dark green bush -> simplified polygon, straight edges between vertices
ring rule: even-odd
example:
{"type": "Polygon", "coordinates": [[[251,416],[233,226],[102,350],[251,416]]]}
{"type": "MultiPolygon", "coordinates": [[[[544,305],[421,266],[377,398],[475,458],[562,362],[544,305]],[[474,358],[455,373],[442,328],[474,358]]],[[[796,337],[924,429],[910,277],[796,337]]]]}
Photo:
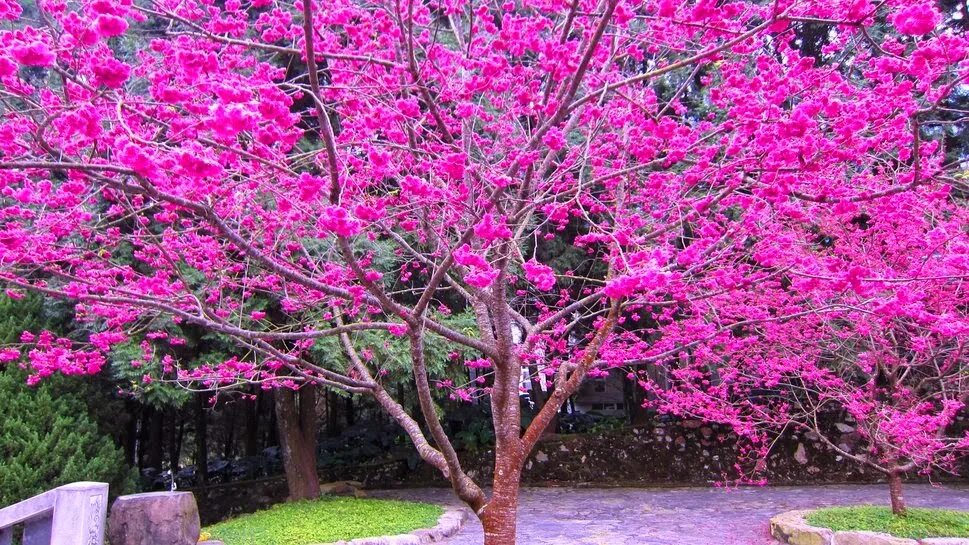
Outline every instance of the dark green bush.
{"type": "Polygon", "coordinates": [[[57,486],[78,481],[94,481],[110,483],[112,496],[129,491],[134,483],[134,473],[125,463],[123,454],[108,436],[101,433],[88,413],[88,408],[80,397],[63,391],[55,385],[46,383],[36,387],[27,387],[23,374],[15,368],[0,371],[0,507],[12,504],[57,486]]]}

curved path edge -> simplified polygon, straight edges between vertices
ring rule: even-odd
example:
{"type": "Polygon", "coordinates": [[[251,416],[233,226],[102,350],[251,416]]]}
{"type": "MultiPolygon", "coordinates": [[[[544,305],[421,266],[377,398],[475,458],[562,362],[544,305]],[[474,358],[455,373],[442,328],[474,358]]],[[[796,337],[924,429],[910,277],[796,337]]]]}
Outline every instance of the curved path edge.
{"type": "Polygon", "coordinates": [[[445,510],[438,520],[437,524],[430,528],[419,529],[406,534],[361,538],[348,541],[340,541],[326,545],[422,545],[440,542],[458,533],[465,523],[468,517],[467,513],[464,509],[447,506],[442,506],[445,510]]]}
{"type": "Polygon", "coordinates": [[[770,520],[770,530],[773,537],[783,543],[791,545],[969,545],[969,539],[959,538],[928,538],[920,540],[901,538],[882,533],[862,531],[832,531],[831,529],[813,526],[807,523],[806,516],[814,510],[794,510],[777,515],[770,520]]]}

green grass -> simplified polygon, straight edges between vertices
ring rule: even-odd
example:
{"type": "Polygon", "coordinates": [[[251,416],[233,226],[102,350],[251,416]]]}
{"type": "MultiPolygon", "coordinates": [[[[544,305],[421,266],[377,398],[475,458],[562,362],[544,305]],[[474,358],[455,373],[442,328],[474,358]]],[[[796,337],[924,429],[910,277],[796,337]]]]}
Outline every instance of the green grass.
{"type": "Polygon", "coordinates": [[[440,506],[411,502],[377,499],[361,499],[342,497],[326,497],[319,500],[297,502],[277,505],[263,511],[245,515],[207,527],[202,532],[228,545],[304,545],[324,543],[358,538],[400,534],[435,525],[443,510],[440,506]]]}
{"type": "Polygon", "coordinates": [[[813,526],[829,528],[833,530],[860,530],[887,533],[898,537],[916,539],[935,537],[969,537],[969,512],[938,509],[909,508],[906,515],[901,517],[893,515],[889,507],[863,505],[859,506],[826,508],[815,511],[806,517],[807,522],[813,526]]]}

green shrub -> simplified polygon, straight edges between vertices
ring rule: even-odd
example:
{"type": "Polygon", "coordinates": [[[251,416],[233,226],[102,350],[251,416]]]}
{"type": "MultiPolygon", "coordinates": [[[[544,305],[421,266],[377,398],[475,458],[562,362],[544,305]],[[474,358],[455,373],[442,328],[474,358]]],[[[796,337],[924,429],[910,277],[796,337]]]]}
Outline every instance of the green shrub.
{"type": "Polygon", "coordinates": [[[208,527],[202,532],[229,545],[305,545],[376,536],[401,534],[435,525],[443,510],[440,506],[405,501],[335,497],[325,497],[319,500],[297,502],[277,505],[266,510],[246,515],[208,527]]]}
{"type": "Polygon", "coordinates": [[[128,491],[134,482],[134,472],[125,464],[123,454],[108,436],[102,434],[88,413],[88,408],[82,399],[50,384],[43,384],[38,387],[27,387],[23,373],[11,368],[0,372],[0,507],[12,504],[57,486],[77,481],[94,481],[110,483],[112,496],[128,491]]]}
{"type": "Polygon", "coordinates": [[[820,509],[806,516],[807,522],[814,526],[828,528],[837,531],[868,531],[886,533],[902,538],[919,539],[933,537],[969,537],[969,512],[939,509],[909,508],[905,516],[894,516],[889,507],[865,506],[840,507],[820,509]]]}

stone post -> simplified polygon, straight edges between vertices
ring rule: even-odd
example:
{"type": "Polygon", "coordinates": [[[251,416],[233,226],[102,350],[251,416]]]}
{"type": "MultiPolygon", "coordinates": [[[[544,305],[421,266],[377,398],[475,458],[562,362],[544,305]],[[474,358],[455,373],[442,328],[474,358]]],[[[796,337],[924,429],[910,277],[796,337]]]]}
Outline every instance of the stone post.
{"type": "Polygon", "coordinates": [[[0,510],[0,545],[10,545],[12,538],[12,527],[23,523],[23,545],[103,545],[105,518],[108,494],[108,485],[103,483],[80,482],[59,487],[0,510]]]}
{"type": "MultiPolygon", "coordinates": [[[[51,536],[50,545],[103,545],[108,496],[108,485],[102,483],[80,482],[58,487],[51,524],[51,536]]],[[[25,538],[25,545],[29,545],[25,538]]]]}
{"type": "Polygon", "coordinates": [[[108,535],[111,545],[197,545],[200,534],[200,522],[196,500],[192,492],[156,492],[119,497],[112,506],[108,527],[108,535]]]}

